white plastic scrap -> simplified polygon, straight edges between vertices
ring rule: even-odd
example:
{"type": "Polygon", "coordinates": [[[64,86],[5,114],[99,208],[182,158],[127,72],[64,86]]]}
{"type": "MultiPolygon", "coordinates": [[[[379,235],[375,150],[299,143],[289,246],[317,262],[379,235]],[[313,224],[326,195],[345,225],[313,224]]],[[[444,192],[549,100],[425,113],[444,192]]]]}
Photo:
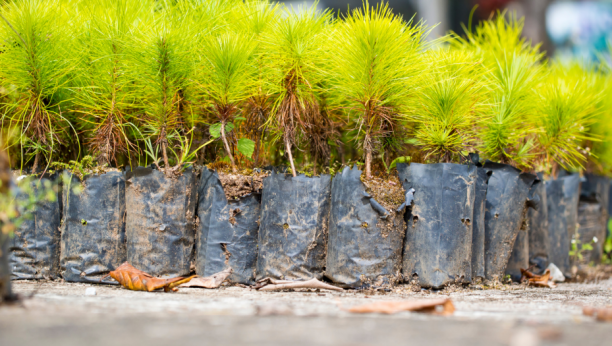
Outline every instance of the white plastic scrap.
{"type": "Polygon", "coordinates": [[[550,263],[547,269],[550,270],[551,278],[552,282],[563,282],[565,281],[565,277],[561,271],[557,266],[552,263],[550,263]]]}

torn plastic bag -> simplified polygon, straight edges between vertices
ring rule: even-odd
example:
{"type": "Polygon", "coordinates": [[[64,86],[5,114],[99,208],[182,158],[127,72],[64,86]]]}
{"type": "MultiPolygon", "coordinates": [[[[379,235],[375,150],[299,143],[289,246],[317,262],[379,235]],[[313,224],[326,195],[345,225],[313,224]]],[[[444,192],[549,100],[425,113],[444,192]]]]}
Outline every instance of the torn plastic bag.
{"type": "Polygon", "coordinates": [[[330,207],[331,179],[330,175],[322,175],[318,177],[308,177],[301,175],[294,177],[284,174],[273,172],[263,180],[263,190],[261,206],[261,214],[259,234],[259,248],[257,264],[257,278],[262,279],[268,277],[286,280],[321,278],[325,269],[325,261],[330,207]]]}
{"type": "MultiPolygon", "coordinates": [[[[37,203],[36,210],[28,217],[22,223],[14,232],[10,247],[10,265],[13,279],[54,279],[59,277],[60,239],[61,205],[61,184],[59,184],[59,174],[46,174],[40,178],[35,176],[31,182],[32,193],[39,195],[45,181],[50,182],[53,189],[57,190],[56,198],[52,201],[44,199],[37,203]],[[34,182],[40,180],[40,185],[34,182]]],[[[22,192],[18,192],[16,199],[25,200],[31,198],[22,192]]]]}
{"type": "Polygon", "coordinates": [[[139,167],[126,174],[126,222],[127,256],[128,262],[135,267],[154,276],[165,278],[188,275],[190,271],[190,266],[194,258],[194,245],[195,231],[194,227],[195,209],[197,198],[197,176],[192,167],[187,167],[182,174],[176,177],[169,178],[157,169],[139,167]]]}
{"type": "Polygon", "coordinates": [[[475,187],[475,194],[473,224],[472,243],[472,258],[471,262],[472,272],[472,280],[475,281],[485,279],[485,222],[486,200],[486,196],[488,188],[488,181],[492,172],[485,169],[480,165],[478,168],[477,173],[478,174],[475,187]]]}
{"type": "Polygon", "coordinates": [[[258,248],[258,237],[261,197],[257,194],[252,194],[228,201],[217,172],[204,168],[200,179],[198,196],[199,200],[197,212],[199,223],[196,240],[196,273],[201,276],[206,277],[213,275],[231,267],[233,271],[229,278],[232,282],[244,284],[254,284],[255,280],[258,248]]]}
{"type": "Polygon", "coordinates": [[[549,257],[548,242],[549,235],[548,216],[548,206],[546,190],[546,185],[544,182],[542,173],[538,173],[538,179],[542,181],[540,184],[534,184],[530,192],[530,200],[539,200],[539,204],[538,208],[529,208],[527,213],[528,242],[529,252],[529,266],[534,266],[531,271],[539,276],[544,273],[549,264],[548,257],[549,257]]]}
{"type": "Polygon", "coordinates": [[[505,274],[510,276],[512,281],[519,282],[522,276],[521,269],[526,269],[530,267],[529,260],[529,250],[530,246],[529,239],[531,231],[530,224],[529,214],[531,210],[539,211],[541,202],[540,195],[536,193],[537,187],[545,185],[538,178],[531,187],[527,201],[527,209],[522,219],[521,226],[517,235],[508,263],[506,267],[505,274]]]}
{"type": "Polygon", "coordinates": [[[557,180],[548,180],[546,183],[546,190],[548,206],[548,211],[549,239],[548,243],[549,257],[549,263],[555,264],[567,278],[571,278],[571,269],[569,252],[571,248],[571,235],[575,234],[576,225],[571,226],[572,215],[577,215],[578,202],[578,198],[580,194],[580,176],[576,174],[559,177],[557,180]]]}
{"type": "MultiPolygon", "coordinates": [[[[406,201],[398,211],[386,211],[376,200],[366,193],[366,188],[361,180],[361,172],[356,166],[352,168],[346,167],[333,178],[331,204],[331,213],[329,225],[329,238],[327,258],[326,276],[334,282],[344,286],[356,288],[368,286],[389,286],[401,281],[401,257],[406,227],[404,218],[405,206],[411,203],[408,196],[406,201]]],[[[412,197],[412,190],[406,194],[412,197]]]]}
{"type": "Polygon", "coordinates": [[[530,190],[537,177],[533,174],[523,173],[510,165],[495,163],[487,161],[483,167],[492,171],[488,186],[485,217],[485,279],[490,280],[502,280],[518,233],[526,216],[527,202],[530,190]]]}
{"type": "MultiPolygon", "coordinates": [[[[472,259],[472,231],[478,169],[475,165],[465,165],[448,163],[428,164],[412,163],[408,165],[399,163],[397,167],[400,179],[406,191],[415,189],[412,206],[406,214],[407,228],[403,253],[403,275],[409,280],[418,276],[418,282],[423,287],[440,288],[451,283],[467,283],[471,281],[472,273],[471,263],[472,259]]],[[[485,180],[487,175],[483,171],[485,180]]]]}
{"type": "Polygon", "coordinates": [[[125,223],[126,204],[125,199],[125,174],[121,172],[109,172],[98,175],[86,175],[82,181],[75,175],[65,171],[66,178],[62,180],[66,183],[70,181],[71,186],[63,188],[63,217],[61,241],[61,268],[63,278],[69,282],[81,282],[117,284],[115,280],[108,278],[99,280],[127,260],[126,250],[125,223]],[[76,186],[81,186],[81,193],[74,194],[76,186]]]}

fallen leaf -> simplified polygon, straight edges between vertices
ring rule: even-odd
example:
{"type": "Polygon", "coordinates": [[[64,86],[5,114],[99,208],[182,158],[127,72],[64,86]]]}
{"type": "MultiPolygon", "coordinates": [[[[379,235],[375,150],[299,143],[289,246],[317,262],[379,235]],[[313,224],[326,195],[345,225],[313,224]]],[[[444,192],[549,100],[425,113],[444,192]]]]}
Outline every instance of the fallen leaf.
{"type": "Polygon", "coordinates": [[[537,287],[546,287],[553,288],[557,286],[550,279],[550,270],[547,268],[543,275],[537,275],[531,272],[527,269],[520,269],[522,274],[520,282],[527,282],[529,285],[537,287]]]}
{"type": "Polygon", "coordinates": [[[232,272],[232,267],[227,269],[220,272],[207,277],[195,277],[190,281],[186,283],[180,285],[179,287],[198,287],[212,289],[216,289],[229,277],[232,272]]]}
{"type": "Polygon", "coordinates": [[[258,281],[256,285],[252,287],[261,291],[272,291],[286,289],[299,289],[303,288],[312,289],[322,289],[338,291],[343,291],[343,289],[320,281],[315,278],[305,281],[300,281],[278,280],[270,278],[265,278],[258,281]]]}
{"type": "Polygon", "coordinates": [[[190,281],[195,276],[189,277],[181,277],[166,279],[156,278],[134,267],[127,262],[125,262],[115,270],[110,272],[109,275],[127,289],[138,291],[146,291],[151,292],[163,288],[165,292],[174,291],[179,291],[176,287],[183,283],[190,281]]]}
{"type": "Polygon", "coordinates": [[[354,313],[375,313],[392,314],[403,311],[410,311],[430,313],[438,315],[451,315],[455,312],[455,307],[450,299],[428,299],[426,300],[398,301],[389,301],[377,302],[353,307],[345,310],[354,313]]]}
{"type": "Polygon", "coordinates": [[[583,314],[587,316],[590,316],[594,317],[599,321],[608,322],[612,322],[612,307],[601,308],[585,307],[583,309],[583,314]]]}

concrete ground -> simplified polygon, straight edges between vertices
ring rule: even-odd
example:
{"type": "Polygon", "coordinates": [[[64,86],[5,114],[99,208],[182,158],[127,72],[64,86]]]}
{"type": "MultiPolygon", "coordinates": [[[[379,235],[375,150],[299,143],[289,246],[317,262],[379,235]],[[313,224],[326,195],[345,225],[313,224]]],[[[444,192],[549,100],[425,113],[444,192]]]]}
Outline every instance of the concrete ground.
{"type": "Polygon", "coordinates": [[[439,345],[445,343],[461,345],[509,345],[513,346],[556,345],[612,345],[612,323],[603,323],[582,315],[582,306],[604,307],[612,304],[612,279],[589,284],[567,283],[552,289],[527,287],[519,285],[505,286],[498,289],[451,289],[435,292],[423,290],[416,292],[402,286],[391,293],[346,291],[342,292],[261,292],[241,287],[225,287],[215,290],[184,288],[175,293],[129,291],[120,287],[97,285],[23,281],[13,282],[13,290],[25,298],[20,304],[0,307],[0,345],[63,345],[261,345],[439,345]],[[356,315],[341,309],[378,300],[428,299],[450,297],[457,308],[454,316],[446,317],[407,312],[390,315],[356,315]],[[85,295],[88,287],[95,287],[96,295],[85,295]]]}

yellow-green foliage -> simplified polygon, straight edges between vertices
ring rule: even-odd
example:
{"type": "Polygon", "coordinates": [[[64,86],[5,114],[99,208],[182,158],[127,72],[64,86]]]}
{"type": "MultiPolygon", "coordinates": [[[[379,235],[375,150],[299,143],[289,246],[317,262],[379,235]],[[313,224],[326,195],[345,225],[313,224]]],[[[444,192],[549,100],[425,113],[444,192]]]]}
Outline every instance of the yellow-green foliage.
{"type": "Polygon", "coordinates": [[[486,70],[472,52],[465,50],[441,48],[428,51],[425,55],[427,62],[427,67],[424,72],[424,78],[419,94],[419,104],[412,118],[417,123],[416,136],[419,147],[426,152],[426,158],[436,162],[457,162],[459,157],[465,156],[468,150],[475,148],[479,124],[486,120],[487,115],[483,113],[485,106],[485,80],[482,76],[486,70]]]}
{"type": "Polygon", "coordinates": [[[589,126],[595,122],[600,112],[600,100],[603,95],[594,72],[584,70],[577,63],[567,65],[554,64],[547,75],[537,89],[537,110],[536,123],[539,130],[538,140],[544,155],[543,168],[547,172],[554,171],[553,162],[555,162],[565,169],[582,168],[584,164],[588,153],[586,149],[581,147],[583,142],[587,141],[599,140],[588,133],[589,126]]]}

